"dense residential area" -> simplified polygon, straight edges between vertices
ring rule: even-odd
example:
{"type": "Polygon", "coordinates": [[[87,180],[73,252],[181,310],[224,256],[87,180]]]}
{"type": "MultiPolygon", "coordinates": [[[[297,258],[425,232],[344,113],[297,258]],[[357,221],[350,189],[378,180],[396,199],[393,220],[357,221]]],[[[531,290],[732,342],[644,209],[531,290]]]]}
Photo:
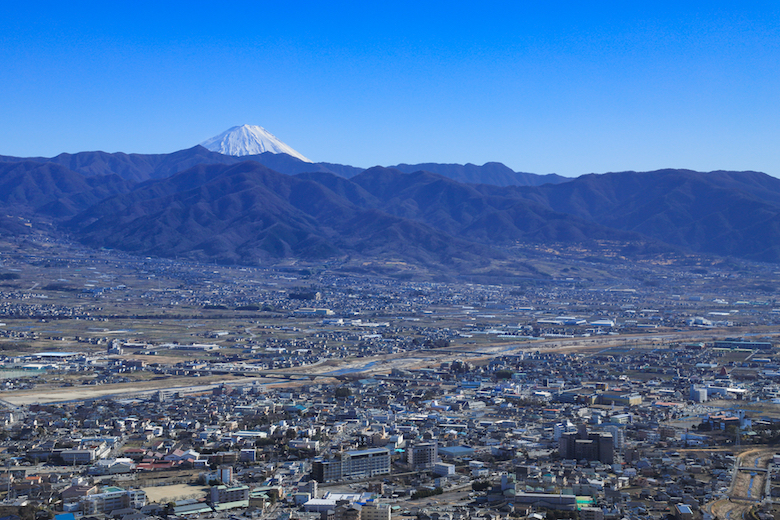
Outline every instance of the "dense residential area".
{"type": "Polygon", "coordinates": [[[2,504],[9,516],[68,519],[239,518],[322,520],[545,519],[659,519],[770,518],[780,492],[775,467],[780,437],[780,359],[777,334],[780,317],[772,295],[773,271],[767,266],[680,261],[637,263],[616,260],[610,275],[595,276],[601,264],[566,256],[556,265],[560,276],[502,284],[401,280],[314,264],[262,269],[198,264],[68,248],[55,259],[41,252],[16,254],[12,242],[2,265],[0,321],[2,504]]]}
{"type": "Polygon", "coordinates": [[[780,520],[780,102],[780,1],[758,2],[257,2],[100,2],[3,2],[0,21],[0,520],[780,520]]]}
{"type": "Polygon", "coordinates": [[[178,392],[158,391],[145,396],[23,406],[6,411],[2,448],[7,462],[4,477],[8,503],[39,505],[58,514],[120,518],[163,515],[216,517],[224,513],[268,517],[308,518],[362,514],[380,516],[521,517],[540,514],[602,518],[638,518],[710,514],[707,505],[734,492],[734,467],[750,464],[755,475],[744,499],[758,502],[775,494],[772,450],[763,446],[779,437],[780,417],[773,416],[776,384],[768,383],[766,361],[722,363],[724,357],[736,358],[735,352],[688,346],[662,347],[638,357],[617,349],[594,356],[535,353],[496,357],[481,367],[458,359],[433,370],[405,371],[390,378],[377,377],[333,384],[305,383],[286,386],[236,383],[178,392]],[[657,377],[640,381],[617,375],[620,367],[651,362],[660,369],[657,377]],[[757,378],[732,377],[737,370],[751,371],[757,378]],[[687,376],[664,377],[669,370],[682,370],[687,376]]]}

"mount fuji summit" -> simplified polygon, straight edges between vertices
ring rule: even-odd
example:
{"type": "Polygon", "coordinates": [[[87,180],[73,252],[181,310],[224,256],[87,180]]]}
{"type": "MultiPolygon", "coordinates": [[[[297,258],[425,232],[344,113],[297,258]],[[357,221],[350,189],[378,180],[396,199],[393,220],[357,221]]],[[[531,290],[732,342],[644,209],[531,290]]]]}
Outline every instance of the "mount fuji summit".
{"type": "Polygon", "coordinates": [[[280,140],[262,127],[253,125],[234,126],[222,133],[199,144],[209,150],[226,155],[235,156],[257,155],[267,152],[287,154],[302,161],[311,163],[313,162],[280,140]]]}

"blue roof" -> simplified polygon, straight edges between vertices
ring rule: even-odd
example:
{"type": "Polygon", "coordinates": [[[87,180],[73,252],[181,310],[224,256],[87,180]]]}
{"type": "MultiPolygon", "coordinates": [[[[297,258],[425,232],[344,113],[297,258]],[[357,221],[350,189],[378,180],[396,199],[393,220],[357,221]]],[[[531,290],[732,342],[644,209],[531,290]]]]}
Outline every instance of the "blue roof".
{"type": "Polygon", "coordinates": [[[472,447],[464,446],[455,446],[451,447],[439,447],[438,449],[439,453],[456,454],[469,454],[474,452],[474,449],[472,447]]]}

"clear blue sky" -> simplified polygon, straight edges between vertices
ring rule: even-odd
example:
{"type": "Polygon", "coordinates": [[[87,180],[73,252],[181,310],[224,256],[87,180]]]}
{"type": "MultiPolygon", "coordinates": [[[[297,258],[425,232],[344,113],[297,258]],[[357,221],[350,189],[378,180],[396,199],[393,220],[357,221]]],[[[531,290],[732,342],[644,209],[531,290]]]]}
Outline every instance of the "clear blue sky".
{"type": "Polygon", "coordinates": [[[366,166],[426,162],[482,163],[497,160],[518,171],[576,176],[584,173],[665,168],[758,170],[780,177],[780,5],[779,1],[735,2],[553,2],[335,2],[51,2],[5,2],[0,17],[0,155],[43,156],[90,150],[163,153],[188,148],[237,124],[259,124],[312,160],[366,166]]]}

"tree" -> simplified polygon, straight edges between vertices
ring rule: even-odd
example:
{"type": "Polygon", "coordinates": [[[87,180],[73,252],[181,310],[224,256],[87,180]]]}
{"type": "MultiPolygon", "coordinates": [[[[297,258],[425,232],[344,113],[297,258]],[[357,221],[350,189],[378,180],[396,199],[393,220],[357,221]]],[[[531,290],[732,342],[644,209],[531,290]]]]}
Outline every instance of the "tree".
{"type": "Polygon", "coordinates": [[[443,488],[439,487],[432,490],[430,489],[421,489],[415,492],[411,495],[411,499],[425,498],[436,495],[443,494],[443,488]]]}
{"type": "Polygon", "coordinates": [[[352,393],[350,388],[345,386],[340,386],[335,390],[335,394],[334,394],[336,398],[345,398],[349,397],[353,394],[352,393]]]}
{"type": "Polygon", "coordinates": [[[476,481],[472,482],[472,490],[477,491],[483,491],[491,488],[492,484],[488,481],[476,481]]]}

